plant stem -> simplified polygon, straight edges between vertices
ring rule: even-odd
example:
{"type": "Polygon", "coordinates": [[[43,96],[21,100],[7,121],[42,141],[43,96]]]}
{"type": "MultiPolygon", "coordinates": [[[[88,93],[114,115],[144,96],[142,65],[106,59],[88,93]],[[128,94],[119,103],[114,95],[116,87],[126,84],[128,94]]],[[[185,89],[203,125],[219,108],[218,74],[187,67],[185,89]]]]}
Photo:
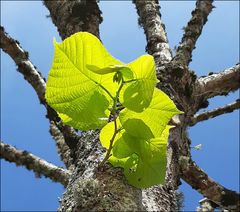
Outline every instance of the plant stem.
{"type": "Polygon", "coordinates": [[[111,94],[105,87],[100,84],[96,83],[110,96],[113,100],[114,102],[115,99],[111,94]]]}
{"type": "Polygon", "coordinates": [[[117,118],[118,116],[117,111],[118,107],[117,106],[119,95],[124,83],[122,79],[121,82],[121,83],[116,93],[116,95],[114,99],[114,102],[112,107],[110,117],[111,115],[113,116],[114,128],[114,132],[112,138],[110,140],[110,144],[108,149],[106,155],[99,165],[100,168],[108,159],[111,155],[111,151],[113,147],[113,143],[117,134],[120,130],[121,128],[118,129],[117,126],[117,118]]]}
{"type": "Polygon", "coordinates": [[[136,81],[136,79],[134,79],[130,80],[124,81],[124,83],[128,83],[136,81]]]}
{"type": "Polygon", "coordinates": [[[113,115],[114,117],[114,121],[113,119],[114,123],[114,133],[111,139],[110,140],[110,144],[108,149],[106,155],[99,165],[100,168],[108,159],[111,155],[111,151],[113,147],[113,143],[116,136],[119,131],[117,128],[117,123],[116,121],[117,117],[115,112],[113,115]]]}

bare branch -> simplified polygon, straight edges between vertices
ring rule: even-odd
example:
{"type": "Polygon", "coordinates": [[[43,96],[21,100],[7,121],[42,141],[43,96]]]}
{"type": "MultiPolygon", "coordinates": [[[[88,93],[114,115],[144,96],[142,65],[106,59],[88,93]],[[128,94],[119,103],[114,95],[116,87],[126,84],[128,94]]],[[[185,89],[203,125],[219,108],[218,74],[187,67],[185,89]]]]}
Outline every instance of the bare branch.
{"type": "Polygon", "coordinates": [[[56,166],[26,151],[19,150],[12,146],[1,142],[0,147],[1,145],[0,158],[2,158],[6,160],[6,161],[15,163],[18,166],[23,166],[32,171],[35,172],[36,176],[41,177],[42,175],[48,178],[49,178],[55,182],[58,182],[62,184],[66,187],[68,183],[71,174],[69,171],[62,168],[56,166]]]}
{"type": "Polygon", "coordinates": [[[196,82],[197,96],[201,96],[205,99],[220,95],[227,95],[230,91],[235,91],[240,88],[240,64],[236,64],[236,65],[223,71],[219,73],[210,75],[206,77],[202,77],[197,80],[196,82]]]}
{"type": "Polygon", "coordinates": [[[181,178],[185,181],[195,189],[201,193],[202,195],[216,204],[221,208],[226,209],[232,211],[239,211],[240,207],[240,194],[234,191],[228,189],[219,184],[214,181],[202,170],[192,161],[187,157],[181,156],[179,162],[181,170],[181,178]]]}
{"type": "Polygon", "coordinates": [[[77,32],[82,31],[87,31],[93,34],[99,38],[99,24],[102,22],[101,11],[100,11],[96,0],[86,1],[87,0],[81,1],[70,1],[54,0],[56,1],[48,0],[43,0],[44,4],[50,12],[50,16],[53,22],[57,27],[59,33],[62,39],[64,39],[77,32]]]}
{"type": "Polygon", "coordinates": [[[158,1],[159,0],[153,1],[149,1],[135,0],[133,1],[136,6],[137,12],[139,16],[139,23],[144,29],[145,34],[147,39],[147,45],[146,50],[149,54],[153,55],[155,59],[158,64],[163,64],[168,62],[171,61],[172,57],[171,51],[169,45],[167,37],[165,30],[165,27],[161,20],[161,15],[159,10],[160,8],[158,1]]]}
{"type": "Polygon", "coordinates": [[[174,60],[179,62],[181,64],[187,66],[191,61],[192,56],[192,52],[195,47],[195,45],[199,36],[201,35],[204,24],[207,22],[207,18],[210,13],[214,7],[212,4],[213,0],[197,0],[196,4],[196,8],[192,11],[192,17],[184,30],[184,34],[182,38],[181,42],[178,48],[177,49],[176,55],[174,58],[174,60]]]}
{"type": "Polygon", "coordinates": [[[50,129],[49,131],[55,141],[57,147],[58,153],[59,154],[61,159],[64,163],[66,166],[68,170],[72,171],[74,168],[73,162],[74,163],[70,148],[68,146],[65,141],[64,137],[62,133],[53,121],[51,121],[50,124],[50,129]]]}
{"type": "Polygon", "coordinates": [[[233,112],[235,110],[240,108],[240,100],[236,100],[236,101],[223,107],[222,107],[212,110],[199,114],[195,115],[192,119],[190,124],[188,125],[193,126],[199,122],[207,120],[211,118],[213,118],[220,115],[233,112]]]}
{"type": "Polygon", "coordinates": [[[18,41],[12,38],[5,32],[3,27],[1,25],[0,31],[0,35],[1,39],[0,44],[0,48],[10,56],[14,61],[18,67],[18,71],[23,74],[24,78],[30,83],[36,92],[41,103],[45,104],[45,98],[44,96],[46,84],[45,85],[45,80],[37,69],[32,63],[29,59],[28,54],[29,53],[24,50],[23,50],[18,41]]]}
{"type": "MultiPolygon", "coordinates": [[[[63,124],[58,116],[57,112],[52,109],[47,103],[45,97],[45,91],[46,85],[45,80],[37,69],[32,63],[29,59],[28,54],[25,50],[22,49],[19,42],[11,37],[5,32],[3,27],[1,27],[0,30],[1,39],[0,48],[10,56],[14,61],[18,67],[18,70],[24,77],[32,86],[36,92],[40,100],[41,104],[43,104],[47,110],[47,117],[51,123],[52,120],[54,123],[63,135],[65,141],[70,149],[74,149],[76,144],[79,139],[79,137],[73,128],[70,127],[63,124]]],[[[63,149],[59,149],[61,153],[61,157],[65,156],[66,149],[66,145],[63,149]]],[[[58,139],[60,137],[53,136],[54,139],[58,139]]],[[[58,147],[62,147],[59,144],[58,147]]]]}

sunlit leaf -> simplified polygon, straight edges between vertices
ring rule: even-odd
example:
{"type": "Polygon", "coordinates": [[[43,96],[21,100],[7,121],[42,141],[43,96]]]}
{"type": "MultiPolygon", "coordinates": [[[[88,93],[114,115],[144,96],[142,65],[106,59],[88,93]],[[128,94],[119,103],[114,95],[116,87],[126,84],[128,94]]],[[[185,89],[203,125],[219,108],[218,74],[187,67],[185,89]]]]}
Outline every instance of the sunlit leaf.
{"type": "Polygon", "coordinates": [[[126,66],[128,65],[112,65],[102,68],[100,68],[94,65],[86,65],[87,68],[93,72],[97,74],[104,75],[106,74],[120,72],[124,78],[126,80],[130,80],[134,78],[132,70],[128,67],[126,66]]]}
{"type": "MultiPolygon", "coordinates": [[[[170,126],[167,126],[162,133],[161,137],[155,138],[150,135],[142,137],[142,135],[136,134],[134,137],[126,132],[122,133],[122,137],[118,141],[123,144],[118,146],[118,152],[123,152],[120,157],[116,154],[112,155],[109,160],[114,166],[124,168],[124,173],[129,183],[134,186],[140,188],[146,188],[158,184],[163,184],[165,179],[166,165],[166,158],[167,144],[170,126]],[[125,152],[123,151],[128,150],[125,152]]],[[[146,126],[145,130],[149,131],[146,126]]]]}
{"type": "Polygon", "coordinates": [[[49,105],[59,112],[63,121],[78,129],[85,130],[99,128],[106,124],[106,121],[98,118],[109,117],[109,111],[107,110],[112,101],[109,94],[115,95],[117,89],[119,85],[112,82],[114,73],[106,75],[99,75],[89,70],[85,65],[90,64],[102,68],[113,65],[122,65],[122,63],[111,56],[97,38],[91,34],[86,32],[79,32],[64,40],[61,44],[54,42],[55,49],[53,63],[49,73],[46,91],[46,99],[49,105]]]}
{"type": "MultiPolygon", "coordinates": [[[[173,102],[165,93],[160,90],[156,88],[155,87],[151,102],[148,108],[146,108],[143,112],[139,113],[132,111],[128,109],[124,109],[120,114],[120,120],[122,125],[124,126],[126,125],[128,120],[131,119],[139,119],[143,121],[150,129],[151,131],[154,135],[156,137],[160,136],[162,132],[163,131],[170,120],[174,115],[181,114],[182,112],[178,110],[173,102]]],[[[128,131],[131,135],[134,131],[129,128],[128,131]]]]}
{"type": "Polygon", "coordinates": [[[156,85],[157,81],[155,70],[155,66],[153,57],[149,55],[143,55],[134,61],[128,64],[128,66],[132,71],[133,72],[135,81],[128,83],[125,84],[120,95],[120,101],[125,107],[129,109],[137,112],[141,112],[146,108],[148,107],[151,101],[155,85],[156,85]]]}

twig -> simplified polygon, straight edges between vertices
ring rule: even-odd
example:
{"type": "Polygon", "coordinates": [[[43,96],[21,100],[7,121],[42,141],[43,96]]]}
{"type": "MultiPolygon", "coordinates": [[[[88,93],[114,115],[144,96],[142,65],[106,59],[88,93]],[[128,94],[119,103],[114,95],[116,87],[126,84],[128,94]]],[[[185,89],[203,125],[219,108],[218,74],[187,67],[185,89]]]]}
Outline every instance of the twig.
{"type": "Polygon", "coordinates": [[[197,80],[196,82],[197,96],[201,96],[205,99],[220,95],[226,95],[230,92],[236,91],[236,90],[240,88],[240,64],[236,64],[236,65],[223,71],[219,73],[213,74],[206,77],[202,77],[197,80]]]}
{"type": "Polygon", "coordinates": [[[198,39],[202,32],[203,27],[207,21],[208,16],[214,7],[212,4],[213,0],[197,0],[196,4],[196,8],[192,11],[192,17],[185,28],[184,29],[184,34],[181,41],[180,45],[178,46],[174,60],[179,62],[181,64],[187,66],[191,61],[192,56],[192,52],[198,39]]]}
{"type": "Polygon", "coordinates": [[[23,166],[27,168],[28,170],[32,170],[38,177],[44,176],[48,178],[49,178],[55,182],[58,182],[62,184],[66,187],[68,183],[71,174],[69,171],[62,168],[56,166],[32,154],[26,151],[19,150],[12,146],[7,144],[5,144],[1,141],[0,145],[1,149],[0,154],[0,158],[2,158],[9,162],[13,162],[14,163],[18,166],[23,166]]]}
{"type": "Polygon", "coordinates": [[[161,20],[161,15],[159,10],[160,8],[158,1],[159,0],[151,1],[134,0],[133,2],[136,6],[137,12],[139,16],[139,23],[144,29],[145,34],[147,39],[147,44],[146,51],[150,54],[154,56],[156,63],[160,65],[163,64],[167,63],[172,60],[172,56],[167,37],[165,30],[165,27],[161,20]]]}
{"type": "Polygon", "coordinates": [[[195,115],[192,119],[190,124],[189,125],[189,126],[193,126],[199,122],[207,120],[211,118],[213,118],[220,115],[233,112],[235,110],[240,108],[240,100],[236,100],[236,101],[223,107],[222,107],[212,110],[199,114],[195,115]]]}
{"type": "Polygon", "coordinates": [[[230,190],[226,188],[214,181],[202,170],[192,161],[187,157],[181,156],[179,160],[179,164],[181,169],[181,178],[185,181],[191,186],[199,192],[205,197],[210,200],[216,204],[221,208],[226,209],[232,211],[239,211],[240,207],[240,194],[234,191],[230,190]]]}

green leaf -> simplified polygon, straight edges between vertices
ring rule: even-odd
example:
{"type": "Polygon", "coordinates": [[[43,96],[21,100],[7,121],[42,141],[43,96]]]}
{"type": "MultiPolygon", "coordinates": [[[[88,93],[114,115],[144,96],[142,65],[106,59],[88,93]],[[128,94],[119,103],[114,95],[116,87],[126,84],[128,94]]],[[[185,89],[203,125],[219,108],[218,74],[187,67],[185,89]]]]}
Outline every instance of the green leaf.
{"type": "MultiPolygon", "coordinates": [[[[141,135],[137,134],[134,137],[125,131],[122,135],[122,137],[125,143],[121,147],[122,149],[118,151],[124,151],[126,146],[133,151],[131,155],[126,154],[124,159],[123,157],[120,158],[116,155],[112,155],[109,160],[113,166],[118,167],[124,168],[124,173],[129,183],[134,186],[140,188],[146,188],[158,184],[163,184],[165,180],[165,176],[167,159],[166,160],[167,143],[169,134],[169,130],[173,126],[167,126],[160,137],[156,138],[149,136],[148,138],[147,136],[141,137],[141,135]]],[[[145,130],[148,130],[147,125],[145,130]]],[[[129,154],[131,153],[129,150],[129,154]]]]}
{"type": "Polygon", "coordinates": [[[151,101],[154,88],[157,81],[155,70],[155,66],[153,57],[149,55],[144,55],[127,65],[132,71],[134,75],[134,81],[130,83],[125,83],[122,90],[120,94],[120,101],[125,107],[129,109],[137,112],[141,112],[146,108],[148,107],[151,101]]]}
{"type": "MultiPolygon", "coordinates": [[[[124,158],[133,154],[133,151],[131,150],[123,139],[122,134],[126,131],[123,129],[119,131],[115,137],[114,141],[113,142],[113,148],[111,153],[119,159],[120,158],[124,158]]],[[[103,127],[100,133],[100,139],[102,146],[108,149],[110,145],[110,140],[111,140],[115,129],[114,124],[114,122],[111,122],[109,123],[103,127]]],[[[117,126],[119,130],[122,127],[120,122],[118,118],[117,121],[117,126]]]]}
{"type": "Polygon", "coordinates": [[[103,75],[111,73],[118,72],[122,73],[122,74],[126,81],[127,80],[133,79],[133,73],[129,67],[126,66],[128,65],[111,65],[107,67],[101,68],[98,67],[94,65],[87,65],[86,67],[93,72],[97,74],[103,75]]]}
{"type": "Polygon", "coordinates": [[[100,128],[108,122],[103,119],[109,116],[108,108],[113,102],[111,95],[115,95],[119,85],[112,82],[114,72],[107,75],[99,75],[89,70],[86,66],[88,64],[102,68],[114,65],[122,65],[122,63],[110,55],[98,39],[90,33],[85,32],[81,32],[73,35],[65,40],[61,43],[54,42],[55,49],[53,63],[49,73],[46,91],[46,99],[49,105],[59,113],[63,121],[64,122],[74,127],[82,130],[86,130],[100,128]]]}
{"type": "MultiPolygon", "coordinates": [[[[115,122],[110,122],[102,128],[99,136],[102,146],[108,149],[110,144],[110,141],[114,133],[115,128],[114,123],[115,122]]],[[[117,139],[121,138],[123,131],[121,130],[115,137],[114,141],[113,142],[113,146],[117,139]]],[[[119,120],[120,119],[116,119],[117,124],[117,128],[121,129],[121,124],[119,120]]]]}
{"type": "MultiPolygon", "coordinates": [[[[150,129],[154,136],[154,137],[158,137],[160,136],[170,120],[174,115],[181,114],[182,112],[178,110],[173,102],[165,93],[160,90],[156,88],[155,88],[153,93],[152,100],[148,108],[146,108],[143,112],[139,113],[137,113],[128,109],[126,109],[122,110],[119,117],[122,125],[125,129],[128,121],[128,120],[137,119],[139,119],[143,121],[150,129]]],[[[126,131],[127,130],[129,134],[133,135],[135,132],[135,130],[140,131],[142,132],[143,130],[139,128],[133,127],[134,128],[127,127],[126,131]]]]}
{"type": "Polygon", "coordinates": [[[154,136],[152,132],[148,126],[143,121],[143,120],[132,117],[129,117],[125,122],[121,123],[125,131],[131,135],[135,137],[140,137],[144,139],[146,139],[153,138],[154,136]]]}
{"type": "Polygon", "coordinates": [[[130,184],[136,187],[141,188],[146,188],[158,184],[163,184],[165,180],[166,167],[167,161],[166,153],[167,149],[167,144],[170,126],[168,126],[163,132],[161,137],[158,138],[142,139],[140,137],[138,142],[136,142],[136,137],[132,137],[128,135],[123,138],[128,140],[128,145],[129,145],[135,148],[135,153],[137,154],[131,156],[126,162],[124,169],[124,173],[130,184]]]}

